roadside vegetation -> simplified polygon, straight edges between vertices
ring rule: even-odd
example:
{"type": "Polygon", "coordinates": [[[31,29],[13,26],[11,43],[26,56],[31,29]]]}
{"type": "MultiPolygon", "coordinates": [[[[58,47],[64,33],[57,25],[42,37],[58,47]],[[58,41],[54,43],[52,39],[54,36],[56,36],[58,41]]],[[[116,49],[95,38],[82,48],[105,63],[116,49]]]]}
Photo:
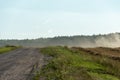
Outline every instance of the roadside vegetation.
{"type": "Polygon", "coordinates": [[[51,58],[47,60],[48,63],[40,69],[40,72],[36,72],[36,74],[33,79],[34,80],[41,80],[39,79],[48,80],[120,80],[120,65],[120,61],[110,59],[110,58],[104,56],[98,55],[89,54],[89,52],[86,52],[78,48],[70,48],[58,46],[59,47],[50,47],[42,48],[40,51],[45,55],[51,57],[51,58]]]}
{"type": "Polygon", "coordinates": [[[11,51],[12,50],[19,48],[20,47],[14,46],[6,45],[8,46],[0,47],[0,54],[11,51]]]}

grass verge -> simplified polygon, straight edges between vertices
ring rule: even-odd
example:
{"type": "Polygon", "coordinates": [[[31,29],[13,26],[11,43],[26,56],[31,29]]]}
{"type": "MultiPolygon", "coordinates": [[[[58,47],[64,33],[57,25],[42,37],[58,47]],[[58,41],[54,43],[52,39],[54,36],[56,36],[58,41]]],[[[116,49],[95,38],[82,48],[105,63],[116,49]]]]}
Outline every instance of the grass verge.
{"type": "Polygon", "coordinates": [[[0,54],[7,52],[8,52],[17,48],[19,47],[13,46],[6,46],[4,47],[0,47],[0,54]]]}

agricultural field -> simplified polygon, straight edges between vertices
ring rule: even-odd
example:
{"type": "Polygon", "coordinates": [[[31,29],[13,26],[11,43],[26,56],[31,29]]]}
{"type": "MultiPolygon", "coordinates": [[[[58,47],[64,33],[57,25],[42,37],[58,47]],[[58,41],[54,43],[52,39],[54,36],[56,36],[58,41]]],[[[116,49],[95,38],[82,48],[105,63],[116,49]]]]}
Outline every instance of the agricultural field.
{"type": "Polygon", "coordinates": [[[47,64],[43,66],[40,70],[41,71],[37,71],[35,76],[34,76],[33,80],[120,80],[120,62],[118,58],[119,54],[120,56],[119,47],[118,49],[106,48],[88,48],[83,48],[75,47],[71,48],[58,46],[59,47],[49,47],[41,48],[40,51],[42,53],[49,58],[46,59],[46,62],[47,64]],[[113,52],[116,52],[113,57],[113,52]],[[117,59],[114,58],[117,57],[117,59]],[[110,54],[108,53],[111,52],[110,54]]]}

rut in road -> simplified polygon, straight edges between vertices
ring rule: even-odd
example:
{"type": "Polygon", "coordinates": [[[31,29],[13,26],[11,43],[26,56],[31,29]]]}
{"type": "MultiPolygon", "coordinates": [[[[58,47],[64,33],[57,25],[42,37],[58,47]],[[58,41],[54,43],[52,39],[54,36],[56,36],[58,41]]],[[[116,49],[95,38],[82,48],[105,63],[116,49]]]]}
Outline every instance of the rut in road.
{"type": "Polygon", "coordinates": [[[21,48],[23,49],[19,49],[3,54],[0,55],[0,80],[31,80],[32,76],[34,75],[33,72],[38,69],[44,65],[44,57],[43,55],[39,53],[39,49],[33,48],[21,48]]]}

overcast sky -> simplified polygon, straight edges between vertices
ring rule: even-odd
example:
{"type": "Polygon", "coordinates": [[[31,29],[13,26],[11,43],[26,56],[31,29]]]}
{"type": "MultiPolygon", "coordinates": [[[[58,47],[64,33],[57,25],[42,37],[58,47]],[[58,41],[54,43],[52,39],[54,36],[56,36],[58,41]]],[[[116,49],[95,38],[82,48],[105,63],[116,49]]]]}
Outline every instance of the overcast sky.
{"type": "Polygon", "coordinates": [[[30,38],[48,37],[59,36],[82,35],[88,35],[97,34],[102,33],[100,34],[116,32],[120,32],[120,0],[0,0],[0,39],[19,39],[30,38]]]}

